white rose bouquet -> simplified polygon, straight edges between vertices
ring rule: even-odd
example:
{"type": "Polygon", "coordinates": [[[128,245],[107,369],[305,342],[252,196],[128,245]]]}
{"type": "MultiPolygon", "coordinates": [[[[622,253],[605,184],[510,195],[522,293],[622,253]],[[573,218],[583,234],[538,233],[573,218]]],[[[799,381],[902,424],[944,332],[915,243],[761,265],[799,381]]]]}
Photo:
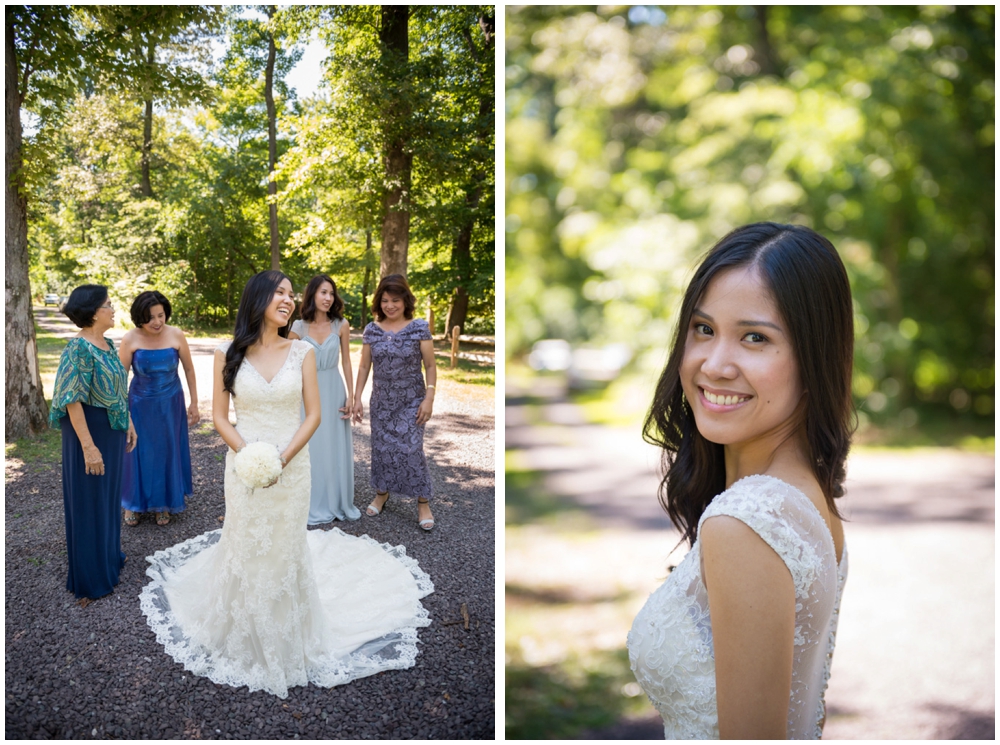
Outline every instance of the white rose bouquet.
{"type": "Polygon", "coordinates": [[[234,461],[235,472],[240,481],[250,489],[254,489],[270,485],[282,473],[282,466],[278,449],[275,445],[264,442],[255,442],[247,445],[236,454],[234,461]]]}

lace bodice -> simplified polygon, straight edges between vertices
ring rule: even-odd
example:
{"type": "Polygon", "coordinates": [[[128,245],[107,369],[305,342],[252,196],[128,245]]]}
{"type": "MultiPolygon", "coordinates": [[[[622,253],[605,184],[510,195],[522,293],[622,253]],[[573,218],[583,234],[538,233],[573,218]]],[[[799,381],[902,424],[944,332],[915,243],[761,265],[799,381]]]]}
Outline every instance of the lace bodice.
{"type": "MultiPolygon", "coordinates": [[[[780,480],[762,474],[743,478],[713,500],[700,519],[699,526],[712,516],[725,515],[737,518],[756,532],[781,557],[792,577],[797,598],[792,679],[787,732],[789,739],[819,739],[825,717],[824,695],[830,671],[841,595],[847,572],[846,547],[838,566],[831,534],[817,508],[801,491],[780,480]]],[[[719,738],[713,643],[707,593],[701,574],[701,544],[697,539],[689,552],[638,613],[628,637],[630,662],[638,682],[663,717],[666,739],[715,739],[719,738]]]]}
{"type": "MultiPolygon", "coordinates": [[[[232,400],[237,419],[236,428],[247,444],[260,441],[268,442],[283,450],[294,435],[301,423],[298,416],[287,416],[288,412],[299,412],[302,400],[302,363],[307,353],[313,348],[310,343],[293,339],[284,363],[271,380],[267,381],[248,360],[244,359],[237,373],[232,400]]],[[[227,341],[218,348],[225,352],[229,345],[227,341]]]]}

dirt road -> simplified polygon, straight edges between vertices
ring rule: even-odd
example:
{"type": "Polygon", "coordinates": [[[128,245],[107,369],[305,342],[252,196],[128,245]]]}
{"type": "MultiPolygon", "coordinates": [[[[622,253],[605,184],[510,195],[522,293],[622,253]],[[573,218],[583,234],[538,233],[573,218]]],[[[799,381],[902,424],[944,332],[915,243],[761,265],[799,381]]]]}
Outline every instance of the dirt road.
{"type": "MultiPolygon", "coordinates": [[[[828,739],[940,739],[993,738],[995,709],[994,514],[995,469],[993,456],[938,449],[908,451],[859,451],[850,456],[845,504],[849,575],[842,603],[837,645],[827,697],[829,712],[824,737],[828,739]]],[[[532,525],[519,545],[507,548],[506,581],[550,588],[561,582],[567,593],[629,592],[637,607],[663,579],[663,566],[678,537],[656,501],[658,453],[642,441],[639,431],[586,425],[578,409],[557,395],[531,412],[508,386],[505,443],[521,469],[541,473],[546,492],[589,514],[600,535],[588,534],[586,555],[572,553],[572,542],[532,525]],[[563,557],[541,565],[540,556],[563,557]]],[[[624,721],[609,731],[589,733],[596,738],[662,738],[662,729],[655,714],[636,721],[624,721]]],[[[617,637],[622,648],[630,619],[616,626],[606,621],[598,633],[617,637]]],[[[669,564],[679,563],[683,548],[669,556],[669,564]]]]}

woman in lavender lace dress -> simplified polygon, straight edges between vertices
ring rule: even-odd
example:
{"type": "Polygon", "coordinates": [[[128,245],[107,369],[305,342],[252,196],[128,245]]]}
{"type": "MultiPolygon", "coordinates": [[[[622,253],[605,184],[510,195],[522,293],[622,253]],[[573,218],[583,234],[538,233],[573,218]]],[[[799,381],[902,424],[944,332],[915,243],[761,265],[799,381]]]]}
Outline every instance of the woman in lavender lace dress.
{"type": "Polygon", "coordinates": [[[371,517],[380,514],[392,491],[403,496],[417,496],[419,526],[427,532],[435,526],[429,503],[432,492],[430,476],[423,450],[424,427],[432,413],[436,384],[436,371],[431,331],[426,321],[413,318],[415,298],[402,275],[394,274],[382,278],[373,299],[373,313],[377,320],[364,329],[362,354],[355,389],[353,411],[354,422],[361,422],[364,410],[362,396],[370,369],[374,364],[371,403],[371,483],[377,495],[366,511],[371,517]],[[421,369],[421,362],[426,371],[426,384],[421,369]]]}

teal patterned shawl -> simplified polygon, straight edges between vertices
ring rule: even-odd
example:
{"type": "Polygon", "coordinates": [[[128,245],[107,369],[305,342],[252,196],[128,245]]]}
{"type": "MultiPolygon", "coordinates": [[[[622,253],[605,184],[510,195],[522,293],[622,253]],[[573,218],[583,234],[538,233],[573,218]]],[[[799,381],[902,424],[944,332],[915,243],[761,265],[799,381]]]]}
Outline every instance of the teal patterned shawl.
{"type": "Polygon", "coordinates": [[[53,428],[60,429],[60,419],[66,415],[66,406],[76,402],[107,409],[110,426],[113,430],[126,431],[128,426],[127,376],[111,338],[104,337],[109,348],[106,352],[80,337],[74,337],[69,341],[62,354],[56,376],[49,417],[49,425],[53,428]]]}

